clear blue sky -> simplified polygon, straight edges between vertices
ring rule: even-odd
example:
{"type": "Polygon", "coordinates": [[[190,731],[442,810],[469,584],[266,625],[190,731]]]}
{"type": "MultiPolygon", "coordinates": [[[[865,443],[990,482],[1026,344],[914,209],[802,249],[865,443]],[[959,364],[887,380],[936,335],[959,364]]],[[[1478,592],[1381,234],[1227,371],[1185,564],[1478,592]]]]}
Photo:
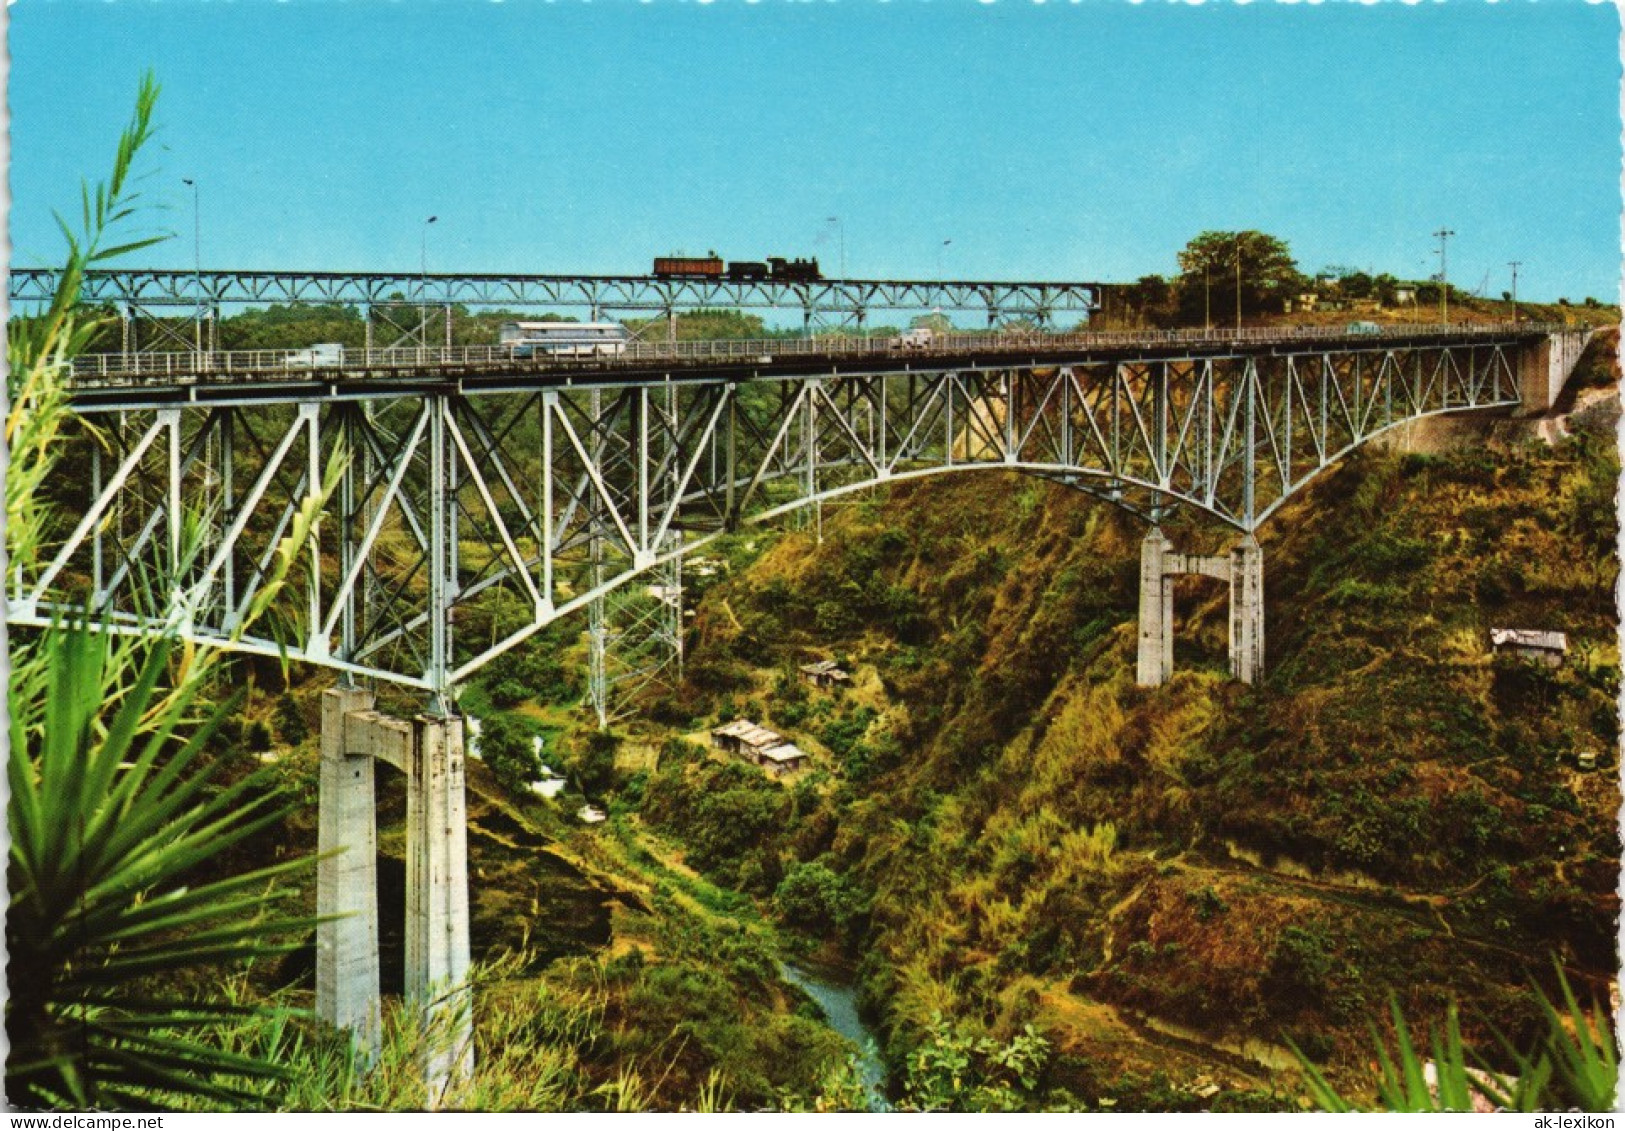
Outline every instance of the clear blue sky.
{"type": "Polygon", "coordinates": [[[426,230],[430,271],[645,273],[654,254],[715,250],[729,258],[816,254],[833,275],[843,239],[850,276],[963,278],[1124,280],[1175,270],[1175,252],[1202,229],[1256,228],[1284,238],[1306,272],[1334,263],[1423,278],[1437,269],[1435,230],[1448,226],[1451,281],[1497,294],[1509,286],[1508,260],[1521,259],[1521,295],[1613,298],[1620,278],[1619,19],[1613,6],[1573,2],[1246,6],[938,0],[559,2],[21,0],[10,8],[13,262],[49,265],[61,254],[51,212],[75,210],[80,177],[104,171],[143,69],[158,74],[162,147],[149,155],[145,192],[176,239],[142,257],[146,264],[191,267],[193,198],[182,177],[199,181],[204,267],[416,271],[426,230]]]}

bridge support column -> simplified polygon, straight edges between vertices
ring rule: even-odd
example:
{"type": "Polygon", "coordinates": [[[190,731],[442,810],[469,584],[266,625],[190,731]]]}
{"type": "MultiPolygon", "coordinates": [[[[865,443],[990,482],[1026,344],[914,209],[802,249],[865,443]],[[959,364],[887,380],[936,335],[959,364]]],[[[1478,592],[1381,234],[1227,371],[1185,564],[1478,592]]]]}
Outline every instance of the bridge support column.
{"type": "Polygon", "coordinates": [[[349,740],[348,716],[371,707],[371,694],[349,686],[327,690],[323,695],[319,795],[318,915],[340,917],[317,925],[316,1006],[318,1019],[351,1033],[353,1042],[369,1065],[377,1054],[380,1019],[374,770],[372,755],[355,751],[349,740]]]}
{"type": "Polygon", "coordinates": [[[1229,636],[1230,670],[1233,677],[1248,684],[1256,683],[1263,673],[1264,655],[1264,613],[1262,552],[1254,536],[1249,533],[1231,552],[1230,632],[1229,636]]]}
{"type": "Polygon", "coordinates": [[[1136,682],[1141,686],[1161,686],[1174,671],[1173,634],[1173,578],[1183,574],[1196,574],[1227,582],[1230,588],[1229,625],[1229,664],[1231,676],[1250,685],[1262,677],[1264,661],[1263,551],[1250,533],[1227,555],[1208,557],[1175,552],[1159,527],[1153,527],[1142,542],[1139,623],[1136,682]]]}
{"type": "Polygon", "coordinates": [[[1153,526],[1142,543],[1137,671],[1136,682],[1141,686],[1161,686],[1173,671],[1172,622],[1172,588],[1165,570],[1165,561],[1171,546],[1159,526],[1153,526]]]}
{"type": "Polygon", "coordinates": [[[432,1107],[473,1076],[472,1000],[467,978],[470,965],[469,915],[463,722],[460,718],[423,715],[414,720],[415,748],[408,773],[407,908],[405,987],[407,999],[422,1009],[427,1043],[424,1072],[432,1107]]]}
{"type": "Polygon", "coordinates": [[[473,1074],[466,813],[463,728],[462,719],[424,715],[409,723],[373,710],[371,693],[343,686],[324,693],[321,752],[318,912],[343,917],[319,925],[317,941],[317,1017],[348,1032],[369,1065],[377,1058],[380,1022],[374,762],[383,761],[406,773],[408,782],[405,971],[406,1000],[421,1013],[425,1046],[422,1070],[431,1106],[438,1106],[473,1074]]]}

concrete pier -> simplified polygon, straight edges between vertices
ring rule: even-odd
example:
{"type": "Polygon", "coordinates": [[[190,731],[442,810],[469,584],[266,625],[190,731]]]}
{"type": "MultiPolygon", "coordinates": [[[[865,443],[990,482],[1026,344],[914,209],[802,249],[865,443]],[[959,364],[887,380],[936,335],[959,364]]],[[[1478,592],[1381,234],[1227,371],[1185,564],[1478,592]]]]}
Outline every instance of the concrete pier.
{"type": "Polygon", "coordinates": [[[421,1010],[428,1039],[424,1074],[433,1107],[473,1074],[472,995],[467,982],[470,964],[469,913],[463,725],[461,718],[421,715],[414,722],[416,749],[408,777],[407,918],[405,941],[405,991],[407,1000],[421,1010]]]}
{"type": "Polygon", "coordinates": [[[380,1019],[374,768],[372,756],[355,751],[348,740],[347,715],[371,706],[372,695],[351,686],[327,690],[323,695],[319,795],[317,909],[320,916],[341,916],[317,925],[316,1008],[318,1019],[350,1033],[358,1051],[369,1065],[378,1051],[380,1019]]]}
{"type": "Polygon", "coordinates": [[[317,1015],[322,1021],[349,1032],[368,1065],[377,1059],[380,1025],[376,843],[375,762],[382,761],[406,773],[408,783],[405,988],[407,1001],[420,1012],[425,1043],[423,1073],[429,1106],[438,1107],[473,1074],[467,846],[463,724],[460,718],[425,715],[409,722],[374,711],[370,693],[344,686],[326,692],[323,697],[319,827],[318,912],[336,919],[319,925],[317,939],[317,1015]]]}
{"type": "Polygon", "coordinates": [[[1172,589],[1164,570],[1171,545],[1158,526],[1153,526],[1142,542],[1140,581],[1139,626],[1136,681],[1141,686],[1161,686],[1173,671],[1172,619],[1172,589]]]}
{"type": "Polygon", "coordinates": [[[1177,553],[1159,527],[1153,526],[1142,543],[1136,682],[1141,686],[1158,686],[1166,682],[1174,670],[1173,633],[1173,578],[1190,573],[1223,581],[1230,585],[1229,650],[1231,676],[1250,685],[1263,675],[1264,641],[1263,558],[1255,537],[1248,535],[1227,555],[1206,556],[1177,553]]]}
{"type": "Polygon", "coordinates": [[[1230,631],[1229,635],[1230,669],[1232,676],[1241,682],[1252,684],[1262,677],[1264,665],[1264,609],[1262,552],[1254,536],[1247,534],[1231,553],[1230,631]]]}

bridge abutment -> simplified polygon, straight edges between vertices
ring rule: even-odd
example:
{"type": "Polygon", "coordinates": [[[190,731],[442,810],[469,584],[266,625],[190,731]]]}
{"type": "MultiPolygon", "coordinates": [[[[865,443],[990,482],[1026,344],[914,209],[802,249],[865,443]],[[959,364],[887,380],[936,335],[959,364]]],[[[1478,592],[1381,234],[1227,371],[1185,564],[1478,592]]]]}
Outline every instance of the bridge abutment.
{"type": "Polygon", "coordinates": [[[319,827],[318,912],[335,917],[317,927],[317,1018],[349,1033],[365,1064],[375,1063],[379,1044],[381,998],[378,949],[375,761],[383,761],[406,773],[408,784],[405,989],[408,1003],[420,1013],[425,1044],[422,1068],[431,1107],[472,1076],[473,1062],[465,781],[463,723],[459,718],[423,715],[409,722],[372,710],[372,694],[349,686],[328,690],[323,697],[319,827]]]}
{"type": "Polygon", "coordinates": [[[1527,416],[1545,414],[1554,407],[1592,335],[1590,328],[1556,331],[1522,348],[1518,354],[1519,416],[1527,416]]]}
{"type": "Polygon", "coordinates": [[[1173,578],[1187,573],[1226,581],[1230,587],[1229,624],[1229,661],[1231,676],[1245,683],[1256,683],[1263,673],[1264,643],[1263,556],[1256,539],[1249,533],[1229,554],[1212,557],[1178,553],[1158,526],[1153,526],[1142,543],[1136,682],[1141,686],[1159,686],[1167,681],[1174,669],[1173,634],[1173,578]]]}

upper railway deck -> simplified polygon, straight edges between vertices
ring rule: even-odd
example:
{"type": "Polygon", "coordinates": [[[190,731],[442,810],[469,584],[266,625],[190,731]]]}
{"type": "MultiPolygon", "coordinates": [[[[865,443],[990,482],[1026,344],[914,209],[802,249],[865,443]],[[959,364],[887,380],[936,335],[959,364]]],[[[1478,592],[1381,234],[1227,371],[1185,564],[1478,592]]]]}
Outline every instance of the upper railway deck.
{"type": "Polygon", "coordinates": [[[1254,354],[1374,350],[1464,344],[1508,344],[1536,340],[1561,327],[1538,323],[1393,325],[1379,329],[1309,326],[1230,329],[1049,334],[1035,332],[939,335],[924,348],[904,348],[897,337],[840,336],[677,342],[631,342],[615,356],[517,356],[507,345],[343,350],[336,358],[290,350],[204,351],[84,355],[74,360],[66,382],[72,404],[81,410],[172,403],[213,402],[231,403],[350,399],[450,391],[473,394],[523,389],[766,379],[825,374],[993,369],[1118,360],[1174,360],[1254,354]]]}

